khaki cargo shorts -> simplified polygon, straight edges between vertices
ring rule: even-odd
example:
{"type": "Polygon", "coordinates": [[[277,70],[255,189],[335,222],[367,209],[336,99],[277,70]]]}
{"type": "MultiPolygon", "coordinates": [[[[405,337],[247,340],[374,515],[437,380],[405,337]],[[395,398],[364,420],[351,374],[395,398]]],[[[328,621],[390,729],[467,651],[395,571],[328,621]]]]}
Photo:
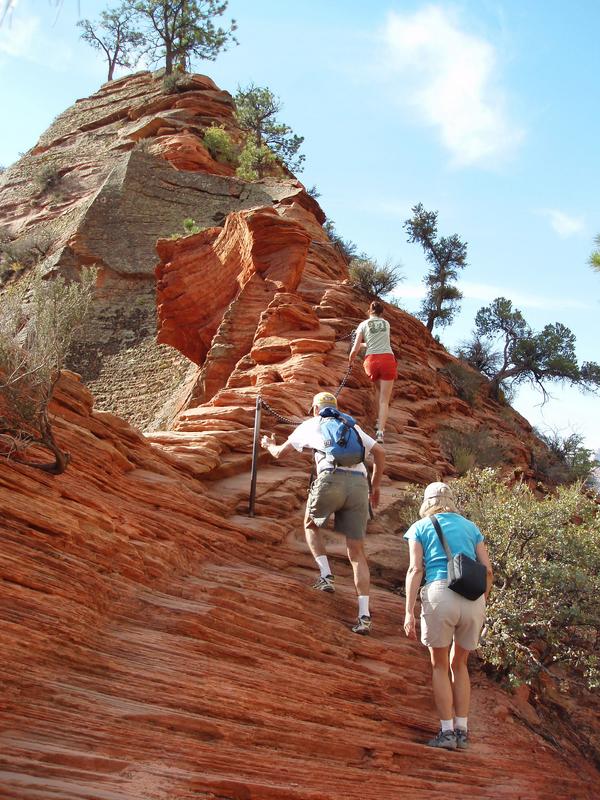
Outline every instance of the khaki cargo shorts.
{"type": "Polygon", "coordinates": [[[361,539],[365,537],[369,513],[369,493],[367,477],[360,473],[338,470],[321,473],[312,484],[307,501],[305,519],[313,521],[318,527],[322,527],[333,512],[334,515],[334,530],[343,534],[349,539],[361,539]]]}
{"type": "Polygon", "coordinates": [[[427,584],[421,588],[421,642],[428,647],[448,647],[454,639],[458,645],[466,650],[473,650],[478,647],[480,634],[485,619],[485,599],[483,595],[475,601],[470,601],[447,587],[446,580],[438,580],[427,584]]]}

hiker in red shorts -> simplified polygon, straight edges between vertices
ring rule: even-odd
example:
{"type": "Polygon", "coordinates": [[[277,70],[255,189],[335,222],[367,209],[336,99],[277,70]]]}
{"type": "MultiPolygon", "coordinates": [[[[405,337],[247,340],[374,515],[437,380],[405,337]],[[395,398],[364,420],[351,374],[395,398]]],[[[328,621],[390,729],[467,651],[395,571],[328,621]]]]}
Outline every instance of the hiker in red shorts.
{"type": "Polygon", "coordinates": [[[384,308],[382,303],[374,300],[369,306],[369,318],[361,323],[357,329],[353,347],[349,355],[350,364],[354,361],[362,346],[366,344],[366,356],[364,362],[364,369],[366,374],[375,385],[377,396],[378,416],[376,426],[376,439],[379,444],[384,442],[384,433],[393,386],[397,371],[397,363],[390,344],[390,325],[382,316],[384,308]]]}

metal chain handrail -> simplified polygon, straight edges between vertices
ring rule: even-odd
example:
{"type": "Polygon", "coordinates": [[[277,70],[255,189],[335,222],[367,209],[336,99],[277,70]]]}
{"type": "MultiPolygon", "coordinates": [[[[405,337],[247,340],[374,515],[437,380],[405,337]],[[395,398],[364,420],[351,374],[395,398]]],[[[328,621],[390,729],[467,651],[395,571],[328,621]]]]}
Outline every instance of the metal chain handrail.
{"type": "Polygon", "coordinates": [[[261,397],[260,399],[261,405],[266,411],[277,419],[284,424],[291,424],[295,425],[299,424],[305,420],[298,418],[289,418],[282,415],[276,411],[261,397]]]}

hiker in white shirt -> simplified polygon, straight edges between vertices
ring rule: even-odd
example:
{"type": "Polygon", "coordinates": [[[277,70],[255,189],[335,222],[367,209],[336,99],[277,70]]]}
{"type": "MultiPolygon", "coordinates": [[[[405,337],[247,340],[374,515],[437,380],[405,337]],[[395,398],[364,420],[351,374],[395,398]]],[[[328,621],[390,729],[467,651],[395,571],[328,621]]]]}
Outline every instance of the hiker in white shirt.
{"type": "Polygon", "coordinates": [[[374,508],[378,504],[381,478],[385,461],[384,450],[357,425],[353,425],[364,449],[364,460],[371,453],[374,460],[373,474],[369,488],[367,471],[363,460],[350,466],[337,466],[327,454],[323,428],[324,419],[319,413],[327,409],[337,409],[337,400],[331,393],[322,392],[314,396],[312,408],[313,417],[300,424],[282,445],[276,445],[273,437],[262,436],[261,445],[276,459],[291,448],[300,451],[305,448],[314,449],[317,475],[310,489],[306,507],[304,527],[307,544],[320,569],[320,576],[313,588],[326,592],[334,592],[334,580],[327,557],[323,533],[320,529],[334,513],[334,530],[345,535],[348,557],[353,569],[355,586],[358,596],[358,622],[351,628],[354,632],[364,635],[370,633],[371,619],[369,607],[370,572],[364,548],[364,541],[369,514],[369,500],[374,508]]]}
{"type": "Polygon", "coordinates": [[[360,323],[357,329],[353,346],[349,354],[349,360],[352,364],[362,347],[366,347],[366,353],[363,365],[365,373],[375,385],[377,401],[378,415],[376,426],[376,439],[379,444],[384,442],[384,434],[394,382],[397,374],[397,363],[390,342],[390,323],[383,318],[384,305],[379,301],[373,301],[369,308],[369,318],[360,323]]]}

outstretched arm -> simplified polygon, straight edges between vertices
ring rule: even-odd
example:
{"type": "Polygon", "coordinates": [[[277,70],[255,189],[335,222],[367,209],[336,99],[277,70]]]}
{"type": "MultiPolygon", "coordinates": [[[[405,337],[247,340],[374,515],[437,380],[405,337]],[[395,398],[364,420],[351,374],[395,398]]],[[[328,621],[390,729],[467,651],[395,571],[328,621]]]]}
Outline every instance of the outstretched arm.
{"type": "Polygon", "coordinates": [[[263,435],[260,442],[261,447],[268,450],[271,455],[277,460],[284,452],[294,447],[287,440],[282,444],[278,446],[275,442],[275,437],[272,433],[270,437],[263,435]]]}

